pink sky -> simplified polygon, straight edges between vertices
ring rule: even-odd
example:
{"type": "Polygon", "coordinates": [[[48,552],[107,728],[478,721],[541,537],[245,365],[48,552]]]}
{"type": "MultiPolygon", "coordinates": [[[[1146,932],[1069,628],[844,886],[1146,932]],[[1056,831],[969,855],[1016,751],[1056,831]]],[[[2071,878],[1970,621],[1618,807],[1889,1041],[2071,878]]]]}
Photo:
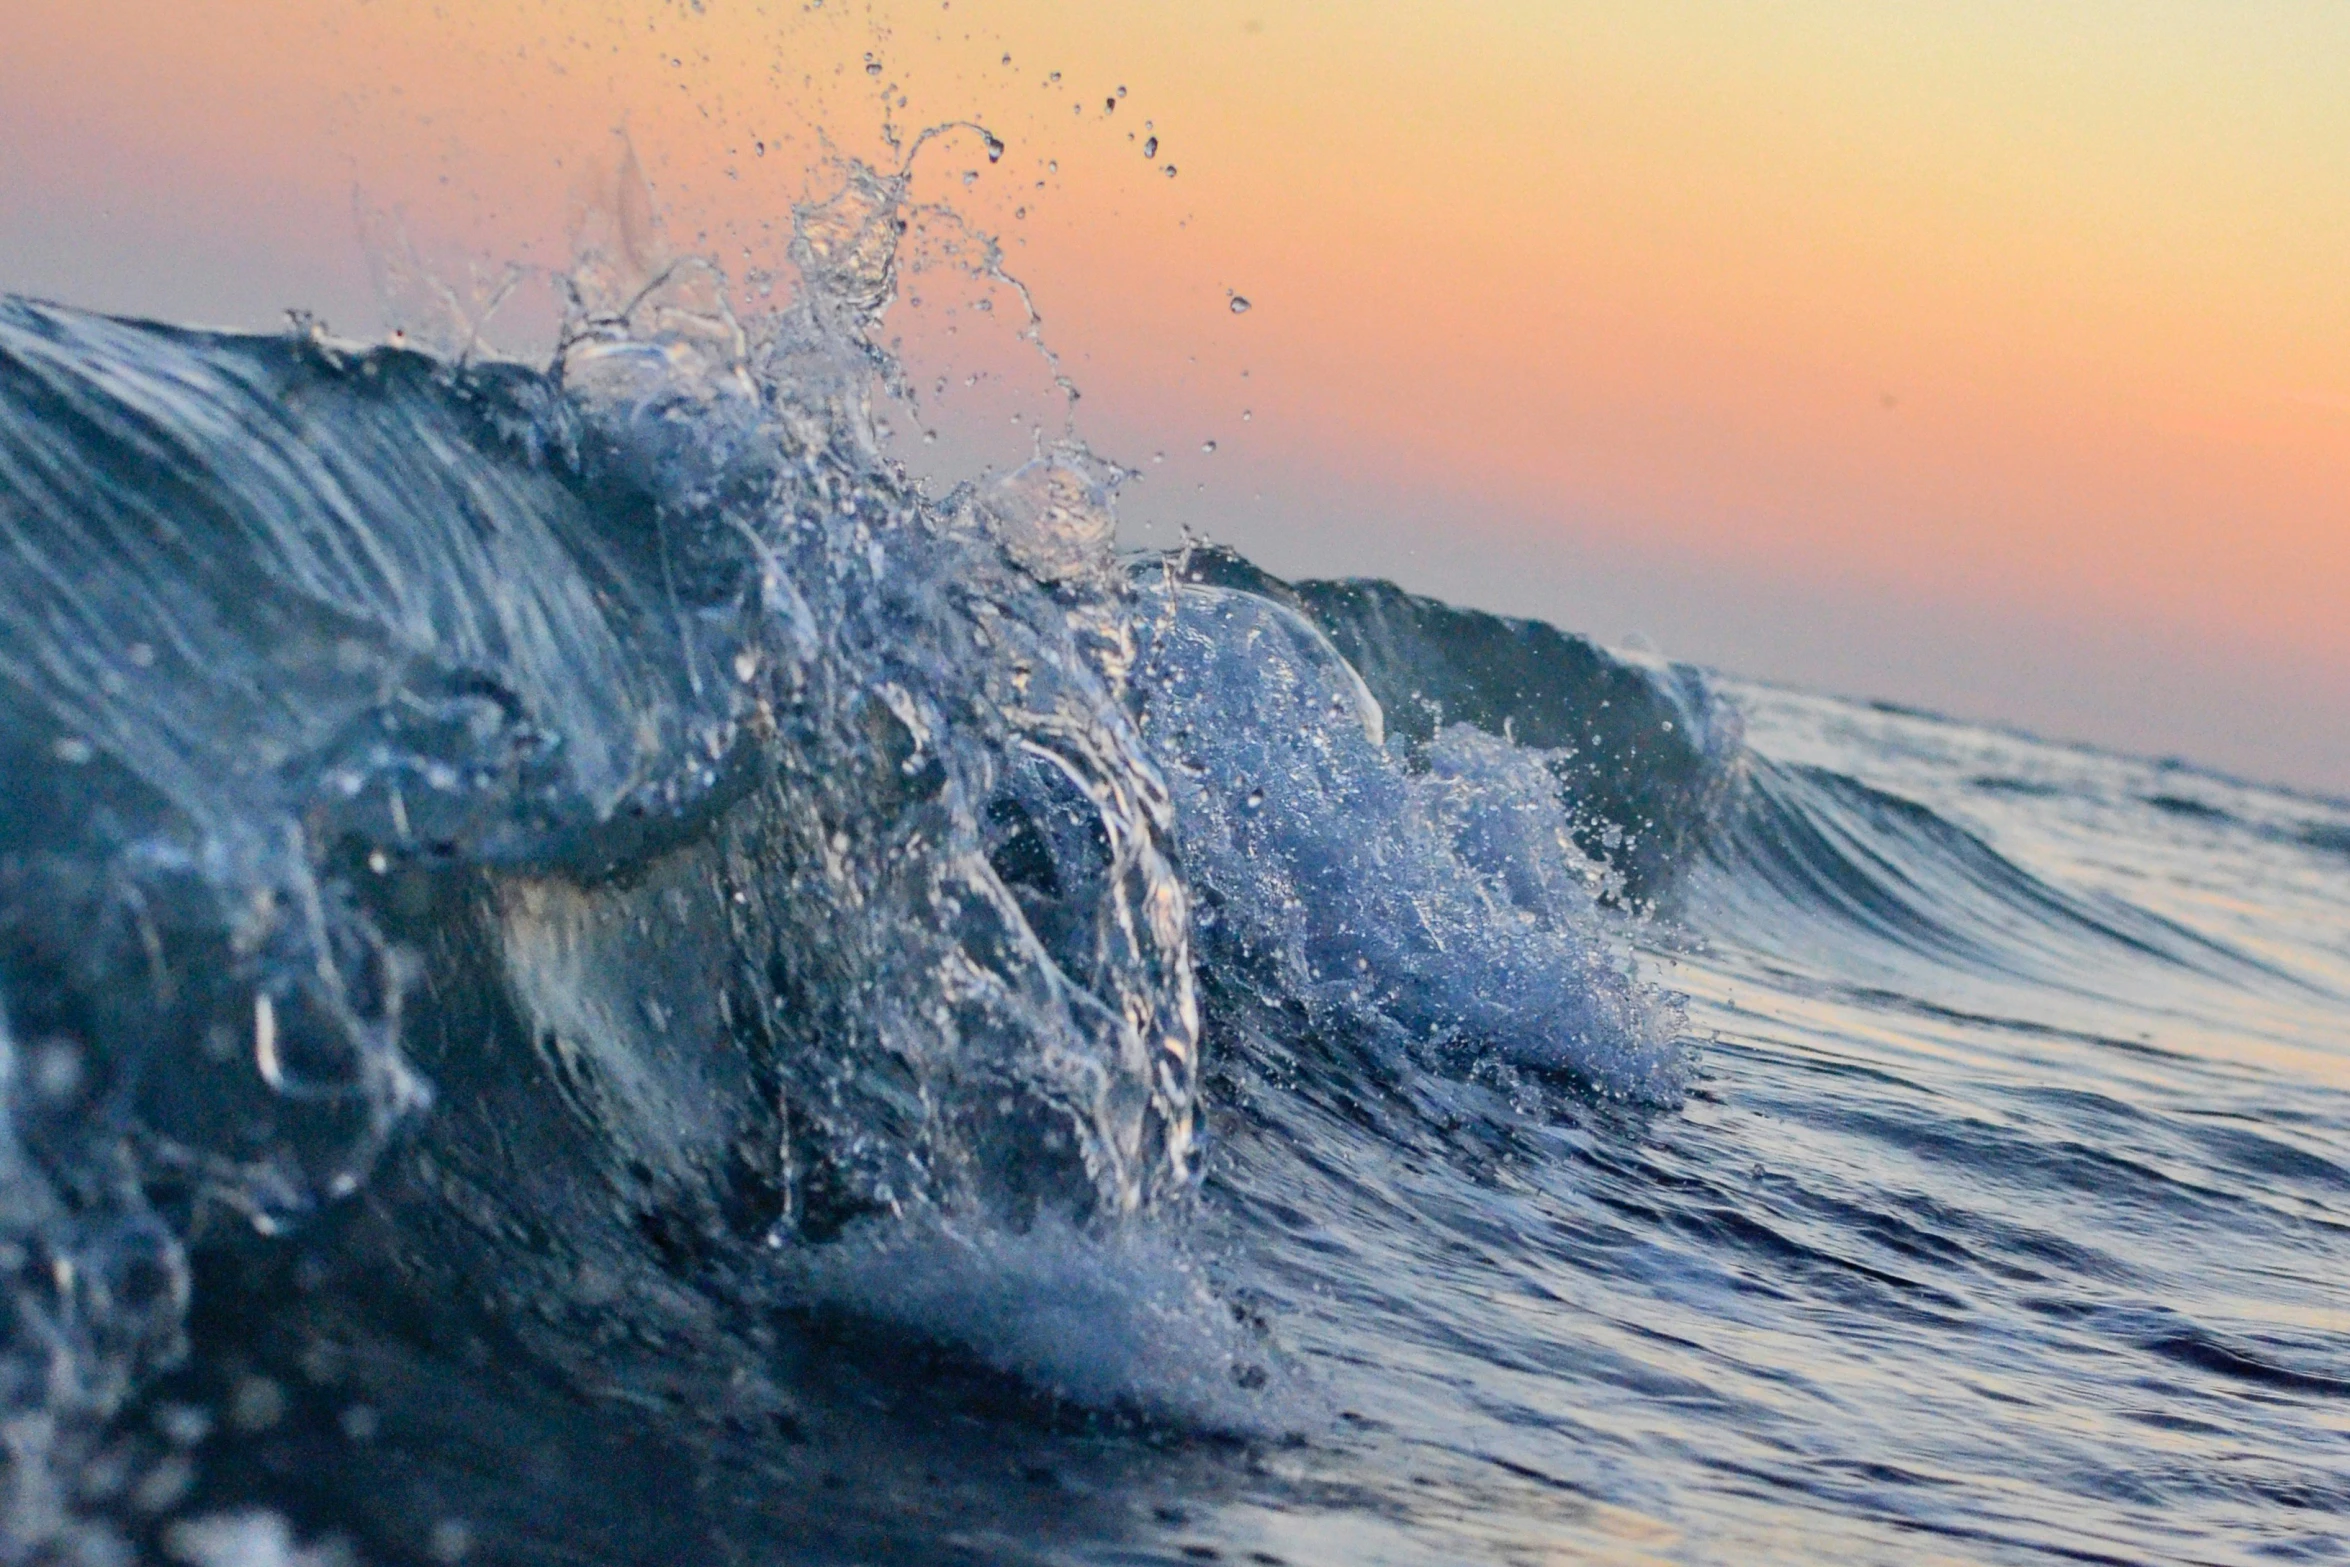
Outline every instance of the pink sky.
{"type": "Polygon", "coordinates": [[[1502,3],[1447,8],[1209,0],[1190,6],[928,3],[814,14],[795,4],[493,3],[450,14],[404,0],[58,6],[14,3],[0,69],[0,286],[113,309],[260,327],[301,303],[355,332],[376,326],[352,199],[403,209],[426,245],[551,260],[571,175],[625,121],[681,243],[704,242],[739,273],[802,186],[819,126],[850,152],[873,151],[884,86],[908,97],[901,121],[978,116],[1012,145],[1000,167],[951,142],[926,155],[922,178],[999,233],[1082,387],[1088,438],[1146,472],[1127,509],[1138,542],[1197,527],[1292,573],[1371,573],[1755,674],[1923,704],[2350,793],[2350,21],[2318,0],[2081,7],[1502,3]]]}

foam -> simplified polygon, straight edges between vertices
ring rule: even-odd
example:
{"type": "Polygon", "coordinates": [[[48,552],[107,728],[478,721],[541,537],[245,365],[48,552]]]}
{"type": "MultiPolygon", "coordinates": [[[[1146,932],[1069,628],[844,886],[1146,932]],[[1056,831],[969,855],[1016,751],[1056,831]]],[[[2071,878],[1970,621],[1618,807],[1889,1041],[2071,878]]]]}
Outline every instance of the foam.
{"type": "Polygon", "coordinates": [[[1164,1229],[1132,1227],[1092,1232],[1049,1217],[1025,1231],[944,1222],[870,1227],[786,1263],[789,1287],[807,1301],[894,1325],[967,1351],[983,1363],[1056,1398],[1090,1410],[1128,1413],[1203,1431],[1248,1436],[1276,1436],[1318,1419],[1312,1393],[1297,1370],[1263,1334],[1240,1324],[1197,1260],[1164,1229]]]}

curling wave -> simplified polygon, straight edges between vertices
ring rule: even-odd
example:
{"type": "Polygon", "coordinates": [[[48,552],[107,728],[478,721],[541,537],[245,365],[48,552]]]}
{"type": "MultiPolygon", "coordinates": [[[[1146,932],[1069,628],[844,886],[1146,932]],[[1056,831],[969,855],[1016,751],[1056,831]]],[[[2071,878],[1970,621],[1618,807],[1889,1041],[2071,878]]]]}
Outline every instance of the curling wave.
{"type": "MultiPolygon", "coordinates": [[[[5,1409],[45,1422],[5,1529],[27,1547],[70,1527],[75,1468],[127,1400],[184,1357],[191,1295],[248,1236],[311,1231],[366,1317],[489,1322],[538,1362],[595,1382],[615,1330],[658,1342],[704,1330],[718,1301],[791,1300],[898,1321],[1091,1401],[1218,1411],[1186,1378],[1262,1388],[1220,1307],[1174,1263],[1135,1263],[1103,1309],[1199,1323],[1166,1373],[1071,1366],[1020,1308],[1074,1268],[1042,1262],[1182,1200],[1200,1170],[1201,964],[1441,1071],[1490,1055],[1666,1102],[1684,1074],[1673,998],[1643,979],[1599,906],[1624,877],[1586,854],[1601,809],[1561,783],[1601,772],[1412,712],[1389,745],[1374,695],[1281,584],[1218,588],[1179,562],[1124,566],[1112,556],[1114,470],[1064,443],[1002,480],[933,498],[881,455],[865,406],[887,365],[866,334],[889,299],[901,185],[860,171],[836,201],[799,214],[797,302],[746,327],[704,268],[617,281],[582,268],[562,349],[546,372],[323,340],[214,336],[0,300],[0,739],[13,782],[0,824],[0,1180],[7,1194],[5,1409]],[[866,1265],[773,1263],[851,1240],[866,1265]]],[[[1703,693],[1598,662],[1684,718],[1703,693]]],[[[1558,727],[1556,695],[1529,699],[1518,725],[1558,727]]],[[[1679,752],[1658,775],[1678,799],[1693,764],[1679,752]]],[[[1462,712],[1509,733],[1513,716],[1491,702],[1462,712]]]]}

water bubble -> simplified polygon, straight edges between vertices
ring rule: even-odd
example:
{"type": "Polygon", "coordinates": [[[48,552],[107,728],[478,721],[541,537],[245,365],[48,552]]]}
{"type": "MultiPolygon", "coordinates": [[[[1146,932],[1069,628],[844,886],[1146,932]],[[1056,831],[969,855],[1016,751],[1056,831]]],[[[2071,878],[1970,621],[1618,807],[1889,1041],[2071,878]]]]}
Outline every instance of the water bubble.
{"type": "Polygon", "coordinates": [[[967,188],[976,183],[978,176],[977,170],[966,170],[962,176],[961,181],[967,188]]]}
{"type": "Polygon", "coordinates": [[[866,75],[877,77],[881,75],[883,70],[882,64],[874,54],[867,52],[864,57],[866,75]]]}
{"type": "Polygon", "coordinates": [[[231,1398],[230,1423],[238,1429],[247,1433],[266,1430],[278,1424],[286,1414],[287,1400],[283,1389],[275,1380],[253,1374],[238,1381],[231,1398]]]}
{"type": "Polygon", "coordinates": [[[44,1043],[34,1051],[31,1076],[32,1086],[41,1098],[54,1103],[63,1103],[75,1097],[83,1085],[85,1074],[81,1049],[70,1040],[59,1038],[44,1043]]]}
{"type": "Polygon", "coordinates": [[[1000,161],[1006,149],[1006,145],[1002,140],[991,133],[983,132],[989,163],[995,163],[1000,161]]]}
{"type": "Polygon", "coordinates": [[[159,1410],[155,1421],[159,1430],[172,1445],[184,1448],[196,1446],[210,1435],[213,1425],[211,1413],[198,1406],[174,1403],[159,1410]]]}
{"type": "Polygon", "coordinates": [[[1048,173],[1056,175],[1059,171],[1059,166],[1056,158],[1055,160],[1049,160],[1047,165],[1048,173]]]}
{"type": "Polygon", "coordinates": [[[1177,171],[1176,166],[1169,164],[1164,167],[1165,175],[1171,179],[1176,177],[1177,171]]]}
{"type": "Polygon", "coordinates": [[[1204,454],[1213,455],[1218,449],[1218,444],[1213,438],[1203,442],[1201,449],[1204,454]]]}
{"type": "Polygon", "coordinates": [[[1159,142],[1155,136],[1151,136],[1143,143],[1143,153],[1146,158],[1156,158],[1159,142]]]}
{"type": "Polygon", "coordinates": [[[1116,88],[1116,97],[1122,99],[1127,96],[1128,90],[1126,86],[1122,84],[1116,88]]]}
{"type": "Polygon", "coordinates": [[[462,1518],[449,1517],[437,1521],[431,1530],[427,1547],[429,1555],[437,1562],[453,1567],[471,1555],[474,1539],[471,1526],[462,1518]]]}
{"type": "Polygon", "coordinates": [[[1114,113],[1117,103],[1117,99],[1113,97],[1105,100],[1105,114],[1114,113]]]}
{"type": "Polygon", "coordinates": [[[1232,313],[1237,315],[1247,313],[1252,307],[1251,301],[1247,297],[1232,292],[1229,296],[1229,307],[1232,313]]]}
{"type": "Polygon", "coordinates": [[[1050,73],[1047,79],[1047,85],[1058,84],[1062,78],[1062,73],[1056,70],[1050,73]]]}
{"type": "Polygon", "coordinates": [[[767,145],[762,139],[755,141],[755,156],[763,158],[767,152],[767,145]]]}
{"type": "Polygon", "coordinates": [[[1243,409],[1241,413],[1241,418],[1243,422],[1249,422],[1253,420],[1253,411],[1249,409],[1243,409]]]}

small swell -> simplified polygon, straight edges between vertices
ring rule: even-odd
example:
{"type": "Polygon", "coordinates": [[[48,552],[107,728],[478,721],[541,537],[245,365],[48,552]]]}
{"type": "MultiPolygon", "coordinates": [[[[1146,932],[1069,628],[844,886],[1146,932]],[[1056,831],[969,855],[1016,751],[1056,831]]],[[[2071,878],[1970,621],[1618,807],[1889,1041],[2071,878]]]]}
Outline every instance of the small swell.
{"type": "Polygon", "coordinates": [[[1749,938],[1771,943],[1789,913],[1944,964],[2065,986],[2078,985],[2097,963],[2129,958],[2236,980],[2273,975],[2243,954],[2117,898],[2076,894],[2050,885],[1999,853],[1975,834],[1917,803],[1823,768],[1753,760],[1703,852],[1712,870],[1706,902],[1749,938]]]}

